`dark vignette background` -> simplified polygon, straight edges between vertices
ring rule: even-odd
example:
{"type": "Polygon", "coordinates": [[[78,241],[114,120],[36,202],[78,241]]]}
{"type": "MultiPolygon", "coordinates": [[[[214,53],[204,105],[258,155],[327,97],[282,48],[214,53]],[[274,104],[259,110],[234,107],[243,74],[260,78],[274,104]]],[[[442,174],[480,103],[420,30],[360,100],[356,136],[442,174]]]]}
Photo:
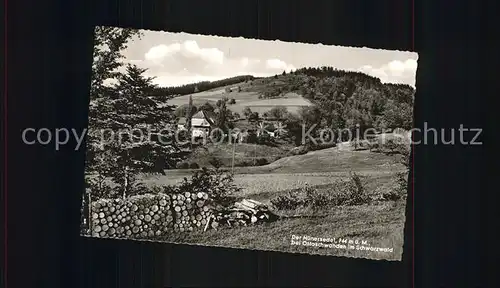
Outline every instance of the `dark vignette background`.
{"type": "MultiPolygon", "coordinates": [[[[2,121],[8,127],[6,167],[2,180],[8,194],[8,215],[7,256],[7,277],[2,273],[4,287],[170,287],[207,285],[216,286],[261,286],[410,287],[413,281],[411,200],[408,204],[404,260],[400,262],[376,261],[200,247],[126,241],[96,240],[79,237],[79,212],[84,170],[84,148],[73,152],[74,142],[57,152],[52,147],[22,145],[21,130],[27,127],[54,129],[60,127],[84,129],[87,125],[88,91],[91,70],[92,30],[94,25],[110,25],[158,30],[289,41],[370,47],[397,50],[414,50],[419,53],[415,115],[415,125],[421,128],[425,120],[433,127],[457,128],[460,123],[467,127],[482,126],[485,117],[479,105],[484,91],[472,83],[479,79],[479,66],[483,53],[464,51],[478,44],[482,36],[477,31],[484,25],[483,10],[461,2],[447,3],[432,0],[415,2],[399,0],[357,1],[277,1],[196,1],[112,0],[44,1],[8,0],[7,11],[8,56],[7,67],[8,93],[6,122],[2,121]],[[414,48],[412,33],[413,10],[415,15],[414,48]]],[[[481,223],[473,217],[473,210],[479,210],[479,197],[461,197],[467,193],[485,191],[486,186],[482,180],[481,150],[477,147],[441,146],[415,148],[415,256],[415,281],[417,287],[480,287],[481,264],[477,258],[480,246],[468,244],[479,240],[481,223]]]]}

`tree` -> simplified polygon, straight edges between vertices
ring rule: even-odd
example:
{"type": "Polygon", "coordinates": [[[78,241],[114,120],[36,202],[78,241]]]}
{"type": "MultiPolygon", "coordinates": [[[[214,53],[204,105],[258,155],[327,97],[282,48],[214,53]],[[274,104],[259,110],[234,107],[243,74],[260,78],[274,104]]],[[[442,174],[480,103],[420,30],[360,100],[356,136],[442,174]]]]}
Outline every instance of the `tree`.
{"type": "MultiPolygon", "coordinates": [[[[174,113],[175,117],[178,118],[185,117],[187,118],[189,108],[189,104],[184,104],[182,105],[177,107],[174,113]]],[[[193,105],[191,108],[191,114],[193,115],[197,113],[198,111],[202,110],[202,108],[201,106],[199,110],[196,106],[193,105]]]]}
{"type": "MultiPolygon", "coordinates": [[[[158,133],[168,125],[173,123],[173,106],[161,106],[149,96],[149,92],[156,86],[151,83],[153,79],[144,76],[145,69],[141,69],[134,65],[128,65],[124,74],[118,76],[118,83],[116,87],[117,94],[112,97],[104,95],[93,101],[90,106],[89,117],[87,172],[91,174],[98,175],[97,179],[111,178],[117,186],[117,191],[123,198],[140,192],[141,186],[136,180],[137,173],[142,171],[149,172],[162,173],[167,159],[177,161],[179,157],[178,150],[173,144],[165,144],[172,140],[171,135],[158,133]],[[114,140],[105,142],[101,140],[101,133],[106,130],[113,131],[114,140]]],[[[89,180],[89,185],[96,184],[89,180]]],[[[99,190],[94,185],[93,190],[99,190]]]]}
{"type": "Polygon", "coordinates": [[[232,105],[235,104],[236,104],[236,100],[233,98],[231,98],[228,103],[232,105]]]}
{"type": "Polygon", "coordinates": [[[186,112],[186,129],[187,129],[190,136],[191,132],[191,128],[192,124],[191,125],[192,116],[194,115],[195,111],[195,109],[193,105],[192,96],[190,95],[189,97],[188,104],[186,112]]]}
{"type": "Polygon", "coordinates": [[[126,48],[129,41],[134,37],[141,37],[142,33],[136,29],[96,26],[94,33],[94,45],[92,71],[90,94],[91,99],[101,97],[112,92],[109,87],[105,82],[110,79],[115,79],[120,74],[118,70],[122,65],[121,60],[125,57],[120,53],[126,48]]]}
{"type": "Polygon", "coordinates": [[[269,111],[268,115],[273,118],[280,119],[282,119],[287,115],[288,111],[286,107],[284,106],[275,106],[269,111]]]}
{"type": "Polygon", "coordinates": [[[208,101],[206,102],[201,106],[200,106],[199,110],[202,111],[210,112],[214,112],[215,109],[213,105],[211,105],[208,101]]]}
{"type": "Polygon", "coordinates": [[[252,109],[251,111],[250,107],[246,106],[242,111],[243,115],[248,119],[251,114],[252,114],[252,109]]]}
{"type": "Polygon", "coordinates": [[[216,121],[215,125],[219,128],[225,131],[228,127],[228,120],[232,118],[232,112],[227,108],[226,101],[218,101],[216,107],[215,111],[216,115],[216,121]]]}
{"type": "Polygon", "coordinates": [[[238,86],[237,89],[238,92],[241,92],[242,90],[241,86],[238,86]]]}
{"type": "Polygon", "coordinates": [[[258,121],[259,119],[259,114],[258,112],[254,112],[250,114],[248,118],[248,121],[253,122],[258,121]]]}

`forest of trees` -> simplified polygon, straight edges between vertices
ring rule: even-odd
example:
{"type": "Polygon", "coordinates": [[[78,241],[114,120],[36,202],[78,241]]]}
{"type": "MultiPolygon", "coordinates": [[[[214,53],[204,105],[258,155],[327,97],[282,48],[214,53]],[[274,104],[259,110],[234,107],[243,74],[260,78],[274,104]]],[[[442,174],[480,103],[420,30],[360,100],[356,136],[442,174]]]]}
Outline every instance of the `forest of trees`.
{"type": "Polygon", "coordinates": [[[262,97],[269,98],[274,98],[289,92],[297,92],[314,104],[314,106],[300,108],[297,115],[287,114],[286,124],[293,132],[302,133],[298,126],[304,124],[308,127],[315,126],[312,135],[317,135],[324,127],[335,131],[343,129],[359,129],[362,134],[367,128],[374,128],[380,131],[387,129],[401,128],[407,130],[412,129],[413,119],[413,106],[415,89],[409,85],[399,84],[387,84],[381,83],[380,79],[358,72],[337,70],[332,67],[322,67],[320,68],[302,68],[281,77],[285,84],[270,87],[262,97]]]}
{"type": "Polygon", "coordinates": [[[152,90],[151,96],[165,97],[191,94],[229,85],[231,85],[255,79],[255,77],[248,75],[243,75],[210,82],[206,81],[174,87],[157,87],[153,92],[152,90]]]}

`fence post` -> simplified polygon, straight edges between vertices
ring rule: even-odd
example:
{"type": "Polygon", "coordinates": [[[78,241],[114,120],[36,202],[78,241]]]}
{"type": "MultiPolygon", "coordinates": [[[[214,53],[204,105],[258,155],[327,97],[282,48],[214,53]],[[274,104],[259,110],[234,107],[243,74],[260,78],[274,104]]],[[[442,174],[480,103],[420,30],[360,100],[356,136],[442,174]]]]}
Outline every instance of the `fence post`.
{"type": "Polygon", "coordinates": [[[93,227],[92,228],[93,223],[92,214],[92,205],[91,190],[89,190],[88,195],[88,217],[87,215],[88,221],[88,229],[89,229],[88,233],[91,235],[92,235],[93,227]]]}

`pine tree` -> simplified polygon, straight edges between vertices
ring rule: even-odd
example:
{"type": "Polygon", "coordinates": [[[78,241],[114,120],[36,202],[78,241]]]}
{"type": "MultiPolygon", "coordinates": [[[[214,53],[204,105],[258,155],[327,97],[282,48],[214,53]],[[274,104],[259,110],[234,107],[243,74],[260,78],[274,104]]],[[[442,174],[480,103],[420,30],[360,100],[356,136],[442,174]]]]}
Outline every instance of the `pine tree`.
{"type": "Polygon", "coordinates": [[[122,198],[135,193],[141,189],[135,178],[138,172],[163,172],[164,164],[168,159],[178,158],[178,150],[172,140],[172,136],[161,132],[173,124],[173,107],[158,104],[149,94],[155,87],[152,83],[153,78],[142,76],[146,69],[141,69],[134,65],[127,65],[125,74],[119,75],[115,93],[100,97],[91,104],[89,114],[89,120],[88,171],[94,172],[99,175],[98,179],[111,177],[114,183],[118,185],[118,189],[113,196],[118,192],[122,198]],[[102,141],[102,134],[105,130],[112,132],[113,138],[109,141],[102,141]]]}
{"type": "Polygon", "coordinates": [[[190,144],[190,149],[192,149],[192,142],[193,142],[191,138],[192,138],[192,118],[194,113],[192,97],[190,94],[187,110],[186,113],[186,128],[189,136],[190,144]]]}

